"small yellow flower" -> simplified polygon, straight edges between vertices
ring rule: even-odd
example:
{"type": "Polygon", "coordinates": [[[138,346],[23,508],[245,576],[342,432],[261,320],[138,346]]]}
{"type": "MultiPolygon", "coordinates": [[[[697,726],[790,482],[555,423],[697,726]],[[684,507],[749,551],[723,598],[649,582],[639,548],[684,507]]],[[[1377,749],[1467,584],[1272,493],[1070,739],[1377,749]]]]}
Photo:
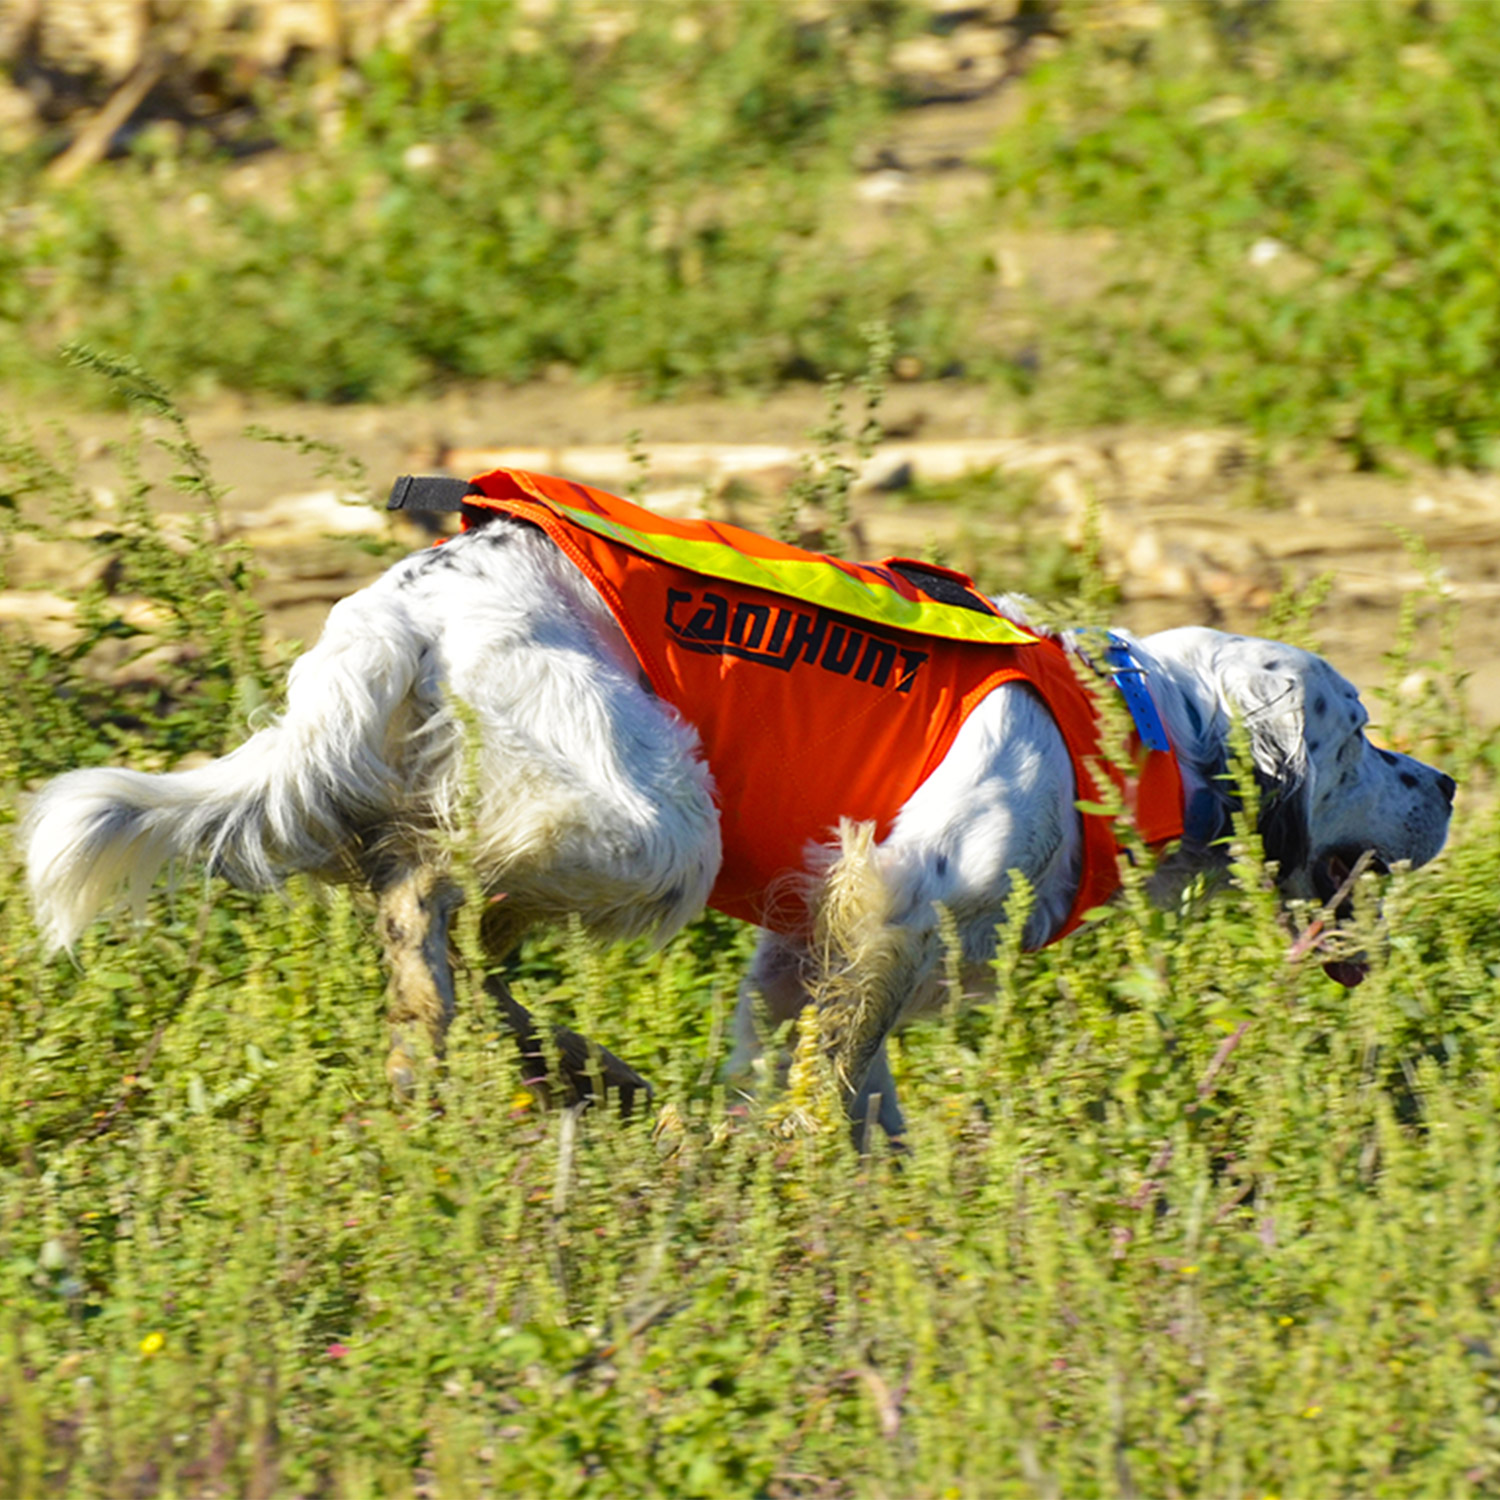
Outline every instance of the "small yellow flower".
{"type": "Polygon", "coordinates": [[[1179,1267],[1179,1274],[1189,1277],[1199,1274],[1200,1267],[1195,1264],[1192,1264],[1179,1267]]]}
{"type": "Polygon", "coordinates": [[[1278,1320],[1278,1325],[1284,1328],[1294,1326],[1295,1320],[1291,1315],[1282,1315],[1278,1320]]]}
{"type": "Polygon", "coordinates": [[[1304,1419],[1312,1420],[1320,1416],[1323,1410],[1322,1406],[1314,1404],[1308,1407],[1303,1411],[1302,1415],[1304,1419]]]}
{"type": "Polygon", "coordinates": [[[512,1097],[510,1107],[512,1111],[519,1111],[529,1109],[534,1102],[534,1097],[528,1090],[520,1089],[512,1097]]]}
{"type": "Polygon", "coordinates": [[[140,1341],[139,1348],[141,1354],[148,1357],[153,1356],[161,1351],[165,1343],[165,1336],[159,1331],[151,1331],[140,1341]]]}

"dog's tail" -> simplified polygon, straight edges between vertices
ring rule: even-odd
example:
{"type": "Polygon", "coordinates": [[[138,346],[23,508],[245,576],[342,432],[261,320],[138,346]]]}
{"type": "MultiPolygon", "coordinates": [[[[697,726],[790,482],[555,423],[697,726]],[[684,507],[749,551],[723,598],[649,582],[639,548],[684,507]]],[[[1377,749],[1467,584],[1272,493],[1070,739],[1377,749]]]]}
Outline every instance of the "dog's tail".
{"type": "MultiPolygon", "coordinates": [[[[406,705],[433,670],[430,656],[395,602],[366,595],[335,608],[319,645],[296,664],[289,680],[287,712],[227,756],[196,769],[160,775],[119,769],[86,769],[64,774],[45,787],[28,811],[22,832],[37,923],[50,947],[70,947],[100,908],[122,886],[139,907],[158,872],[173,858],[202,858],[238,886],[267,889],[292,871],[341,872],[361,836],[405,812],[408,760],[432,749],[434,715],[411,713],[406,705]]],[[[429,684],[438,716],[442,717],[440,690],[429,684]]]]}

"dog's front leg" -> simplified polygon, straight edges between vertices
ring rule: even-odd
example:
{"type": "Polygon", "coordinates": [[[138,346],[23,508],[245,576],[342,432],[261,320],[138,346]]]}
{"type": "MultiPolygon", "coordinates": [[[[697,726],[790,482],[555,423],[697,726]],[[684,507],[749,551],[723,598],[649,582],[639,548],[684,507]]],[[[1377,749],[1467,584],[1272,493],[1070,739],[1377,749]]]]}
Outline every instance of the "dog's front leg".
{"type": "Polygon", "coordinates": [[[393,1087],[404,1095],[413,1090],[415,1062],[422,1050],[422,1034],[432,1053],[440,1055],[456,1003],[449,943],[449,926],[452,914],[463,901],[462,891],[436,866],[420,865],[406,870],[380,890],[378,900],[378,925],[389,973],[388,1014],[392,1035],[386,1070],[393,1087]]]}
{"type": "Polygon", "coordinates": [[[866,1072],[864,1084],[851,1096],[847,1107],[857,1147],[863,1151],[869,1148],[869,1129],[872,1122],[878,1125],[895,1147],[904,1141],[906,1123],[898,1101],[885,1044],[883,1039],[866,1072]]]}
{"type": "Polygon", "coordinates": [[[905,1129],[886,1052],[886,1039],[908,1013],[934,974],[942,947],[932,922],[902,919],[874,839],[873,824],[842,824],[839,847],[824,875],[814,912],[810,992],[822,1015],[822,1031],[830,1043],[856,1145],[865,1149],[872,1119],[894,1139],[905,1129]]]}
{"type": "MultiPolygon", "coordinates": [[[[751,968],[741,988],[735,1019],[735,1048],[723,1071],[726,1078],[741,1079],[752,1073],[765,1047],[760,1028],[762,1016],[773,1034],[797,1018],[804,1008],[815,1003],[814,992],[823,989],[813,956],[803,946],[768,931],[763,934],[751,968]]],[[[840,1037],[832,1038],[841,1081],[863,1068],[863,1081],[844,1088],[844,1102],[858,1146],[867,1146],[868,1127],[873,1120],[894,1142],[904,1135],[905,1127],[883,1038],[890,1028],[886,1026],[867,1063],[846,1062],[840,1053],[840,1037]]],[[[874,1031],[882,1026],[867,995],[855,996],[842,986],[838,995],[824,994],[822,999],[835,1031],[843,1031],[842,1041],[851,1042],[845,1006],[858,1006],[874,1031]]]]}
{"type": "Polygon", "coordinates": [[[886,1048],[887,1037],[910,1015],[914,998],[930,983],[941,944],[936,932],[893,925],[885,934],[879,953],[862,970],[846,974],[821,1001],[835,1045],[834,1056],[854,1142],[860,1150],[868,1150],[870,1124],[877,1123],[894,1144],[900,1145],[905,1128],[886,1048]]]}

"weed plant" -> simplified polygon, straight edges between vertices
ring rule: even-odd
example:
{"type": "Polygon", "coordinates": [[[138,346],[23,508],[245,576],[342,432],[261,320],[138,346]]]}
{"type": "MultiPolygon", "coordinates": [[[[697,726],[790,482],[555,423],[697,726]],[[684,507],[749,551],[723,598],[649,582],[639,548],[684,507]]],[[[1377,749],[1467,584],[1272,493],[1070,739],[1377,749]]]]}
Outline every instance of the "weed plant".
{"type": "MultiPolygon", "coordinates": [[[[243,735],[242,675],[259,683],[244,561],[212,542],[212,478],[188,461],[182,481],[210,508],[187,549],[163,533],[140,480],[115,538],[129,584],[204,650],[150,702],[120,700],[89,668],[121,601],[93,593],[82,643],[58,652],[6,639],[0,690],[0,1489],[6,1497],[793,1496],[963,1497],[1472,1495],[1500,1489],[1500,918],[1500,810],[1479,796],[1484,747],[1439,698],[1406,709],[1393,697],[1382,729],[1415,749],[1438,740],[1464,787],[1452,850],[1433,868],[1359,891],[1355,938],[1373,959],[1365,986],[1345,993],[1293,945],[1311,913],[1281,913],[1244,828],[1229,889],[1151,910],[1132,875],[1124,898],[1062,947],[1028,955],[1003,942],[987,1006],[959,1005],[905,1033],[892,1056],[912,1126],[907,1156],[852,1152],[810,1030],[785,1082],[744,1101],[716,1080],[748,933],[709,915],[664,950],[597,950],[568,932],[528,946],[514,981],[521,999],[616,1048],[653,1079],[657,1097],[644,1119],[544,1112],[518,1078],[512,1046],[468,983],[445,1061],[405,1104],[390,1098],[372,916],[346,891],[241,895],[194,871],[151,896],[143,919],[96,923],[73,959],[40,957],[10,829],[21,792],[64,766],[114,758],[152,766],[243,735]]],[[[82,503],[65,458],[13,433],[2,456],[7,487],[63,518],[82,503]]]]}

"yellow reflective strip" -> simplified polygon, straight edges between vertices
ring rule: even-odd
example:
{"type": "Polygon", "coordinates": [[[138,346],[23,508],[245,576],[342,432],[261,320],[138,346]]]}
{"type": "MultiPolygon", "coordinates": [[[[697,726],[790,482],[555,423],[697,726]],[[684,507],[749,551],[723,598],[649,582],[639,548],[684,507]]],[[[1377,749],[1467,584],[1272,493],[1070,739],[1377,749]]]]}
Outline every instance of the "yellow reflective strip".
{"type": "Polygon", "coordinates": [[[988,644],[1033,644],[1038,637],[1007,619],[927,599],[910,600],[874,580],[867,583],[819,560],[749,557],[726,543],[646,533],[586,510],[548,500],[548,504],[579,525],[643,553],[700,574],[817,603],[868,622],[936,637],[988,644]]]}

